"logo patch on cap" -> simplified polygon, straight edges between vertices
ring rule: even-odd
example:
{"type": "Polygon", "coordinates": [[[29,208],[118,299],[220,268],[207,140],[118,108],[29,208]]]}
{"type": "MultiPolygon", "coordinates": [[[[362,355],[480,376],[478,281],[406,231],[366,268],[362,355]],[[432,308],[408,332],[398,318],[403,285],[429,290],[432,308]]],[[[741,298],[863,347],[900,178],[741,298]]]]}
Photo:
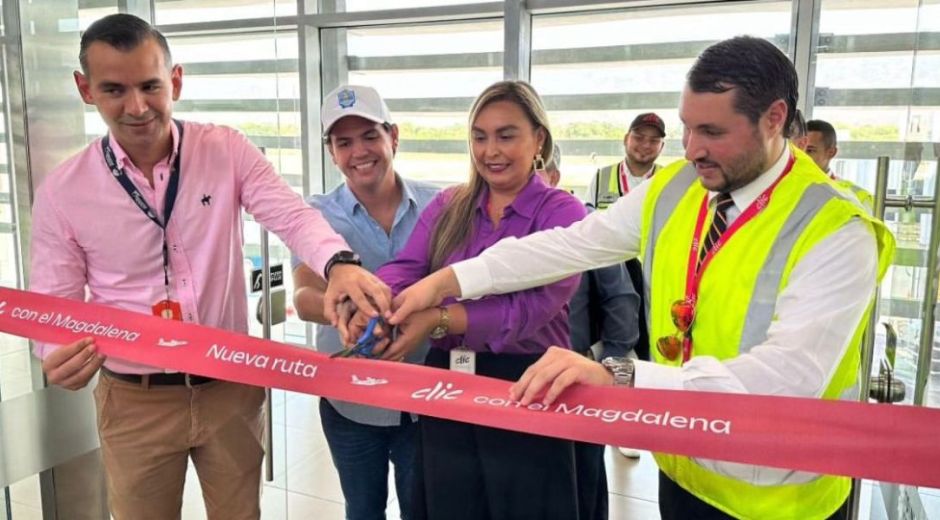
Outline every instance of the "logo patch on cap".
{"type": "Polygon", "coordinates": [[[337,94],[337,98],[339,106],[344,109],[349,108],[355,105],[356,101],[356,95],[354,91],[349,89],[344,89],[337,94]]]}

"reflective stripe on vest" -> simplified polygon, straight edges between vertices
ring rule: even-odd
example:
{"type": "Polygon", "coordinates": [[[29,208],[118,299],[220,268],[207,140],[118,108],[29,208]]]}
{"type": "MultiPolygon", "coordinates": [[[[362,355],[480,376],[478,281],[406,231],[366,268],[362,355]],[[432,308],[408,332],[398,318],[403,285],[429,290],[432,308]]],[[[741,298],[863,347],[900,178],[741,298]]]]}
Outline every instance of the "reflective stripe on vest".
{"type": "MultiPolygon", "coordinates": [[[[647,226],[649,238],[641,241],[641,248],[648,244],[655,244],[664,226],[681,199],[693,182],[697,180],[697,174],[693,164],[689,162],[685,164],[675,177],[663,190],[656,201],[656,205],[653,210],[653,221],[647,226]]],[[[646,312],[647,330],[651,330],[650,313],[650,288],[652,284],[652,272],[654,247],[645,247],[645,252],[641,255],[644,278],[644,301],[648,303],[645,307],[646,312]]],[[[650,335],[650,353],[654,351],[656,338],[650,335]]],[[[648,198],[644,204],[650,203],[648,198]]]]}
{"type": "Polygon", "coordinates": [[[776,240],[762,268],[749,305],[739,346],[739,352],[744,353],[767,339],[767,332],[774,315],[777,296],[787,261],[796,242],[812,219],[830,199],[842,196],[832,187],[825,184],[817,184],[808,187],[800,201],[788,218],[776,240]]]}
{"type": "Polygon", "coordinates": [[[598,179],[595,188],[596,192],[594,195],[595,205],[596,209],[603,210],[616,201],[622,194],[620,190],[619,177],[619,168],[620,162],[600,169],[597,172],[598,179]]]}
{"type": "MultiPolygon", "coordinates": [[[[747,226],[740,231],[746,233],[727,243],[705,275],[697,313],[696,355],[711,355],[721,360],[735,357],[764,341],[774,315],[777,297],[793,269],[805,253],[851,219],[857,218],[870,223],[879,244],[879,277],[884,273],[894,249],[893,239],[882,223],[873,221],[802,154],[795,154],[797,159],[792,172],[779,185],[765,211],[759,217],[759,227],[747,226]]],[[[675,333],[668,315],[670,302],[683,294],[685,263],[699,203],[706,192],[698,181],[693,167],[683,161],[658,172],[644,202],[640,247],[649,302],[648,317],[651,343],[661,335],[675,333]]],[[[807,482],[776,485],[758,485],[712,472],[690,458],[663,454],[654,454],[662,470],[680,486],[719,509],[740,518],[826,518],[843,503],[849,491],[849,478],[822,475],[807,482]]],[[[852,391],[858,371],[858,344],[867,319],[863,317],[824,389],[817,392],[827,398],[838,398],[852,391]]],[[[654,349],[650,349],[659,363],[674,364],[665,360],[654,349]]]]}
{"type": "Polygon", "coordinates": [[[873,211],[874,201],[873,195],[863,188],[845,179],[839,179],[835,181],[836,185],[848,191],[853,194],[870,215],[873,211]]]}

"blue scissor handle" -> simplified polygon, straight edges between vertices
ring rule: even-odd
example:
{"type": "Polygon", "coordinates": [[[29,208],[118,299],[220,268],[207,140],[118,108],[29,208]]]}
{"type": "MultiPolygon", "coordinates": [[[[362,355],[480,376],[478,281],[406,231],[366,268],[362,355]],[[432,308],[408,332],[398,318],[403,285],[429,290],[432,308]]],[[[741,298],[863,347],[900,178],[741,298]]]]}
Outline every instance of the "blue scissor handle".
{"type": "Polygon", "coordinates": [[[375,335],[374,331],[376,327],[385,324],[381,317],[372,317],[369,321],[364,332],[358,339],[352,350],[352,354],[368,357],[372,357],[372,351],[379,339],[375,335]]]}
{"type": "MultiPolygon", "coordinates": [[[[361,356],[369,358],[373,357],[373,350],[376,344],[383,338],[376,336],[374,331],[378,327],[382,327],[386,324],[381,317],[374,317],[369,320],[365,330],[352,347],[346,350],[342,350],[335,353],[330,356],[332,358],[342,357],[343,358],[355,356],[361,356]]],[[[390,332],[390,340],[394,341],[397,329],[393,328],[390,332]]]]}

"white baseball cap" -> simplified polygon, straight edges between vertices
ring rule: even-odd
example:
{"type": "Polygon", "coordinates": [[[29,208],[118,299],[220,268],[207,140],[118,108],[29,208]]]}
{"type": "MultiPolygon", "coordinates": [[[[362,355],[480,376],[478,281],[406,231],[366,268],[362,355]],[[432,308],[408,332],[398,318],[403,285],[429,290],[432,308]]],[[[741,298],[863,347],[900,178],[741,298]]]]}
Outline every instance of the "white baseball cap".
{"type": "Polygon", "coordinates": [[[333,125],[343,117],[352,116],[358,116],[377,123],[392,123],[390,114],[387,105],[375,89],[367,86],[353,85],[341,85],[332,91],[325,97],[321,109],[321,120],[323,128],[323,135],[327,136],[333,125]]]}

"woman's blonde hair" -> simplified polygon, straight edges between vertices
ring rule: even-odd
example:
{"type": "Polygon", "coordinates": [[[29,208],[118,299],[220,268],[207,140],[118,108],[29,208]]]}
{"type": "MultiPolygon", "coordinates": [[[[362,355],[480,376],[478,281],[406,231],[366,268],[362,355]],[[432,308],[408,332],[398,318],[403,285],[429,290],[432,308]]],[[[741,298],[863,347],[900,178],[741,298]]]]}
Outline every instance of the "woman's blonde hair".
{"type": "MultiPolygon", "coordinates": [[[[474,213],[485,183],[484,179],[476,169],[471,158],[469,182],[455,187],[445,209],[438,219],[431,239],[429,255],[431,272],[441,268],[448,257],[459,247],[464,244],[473,231],[474,213]]],[[[531,85],[522,81],[501,81],[486,88],[477,98],[471,108],[468,121],[468,129],[472,131],[472,126],[482,110],[492,102],[507,101],[518,105],[526,115],[534,130],[543,129],[545,137],[539,153],[542,160],[547,163],[552,158],[553,142],[546,113],[540,98],[531,85]]]]}

